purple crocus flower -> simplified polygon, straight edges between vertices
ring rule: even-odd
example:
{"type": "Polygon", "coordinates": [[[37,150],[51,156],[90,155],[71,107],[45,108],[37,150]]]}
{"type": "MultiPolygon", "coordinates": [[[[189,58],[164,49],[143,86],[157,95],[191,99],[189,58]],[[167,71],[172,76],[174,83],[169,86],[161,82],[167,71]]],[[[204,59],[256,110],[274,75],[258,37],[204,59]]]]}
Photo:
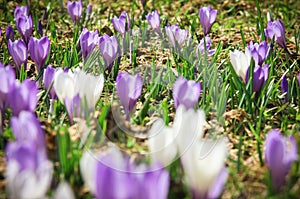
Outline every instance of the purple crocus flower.
{"type": "Polygon", "coordinates": [[[284,75],[281,82],[281,90],[284,95],[285,93],[285,100],[287,103],[288,99],[288,92],[289,88],[288,85],[288,81],[286,75],[284,75]]]}
{"type": "MultiPolygon", "coordinates": [[[[215,54],[216,49],[211,49],[210,51],[210,49],[212,42],[212,41],[209,36],[207,36],[205,37],[206,47],[207,55],[209,56],[213,56],[211,55],[215,54]]],[[[196,57],[198,57],[199,53],[204,56],[205,54],[204,39],[204,37],[200,42],[200,44],[198,45],[196,53],[196,57]]]]}
{"type": "Polygon", "coordinates": [[[115,16],[112,20],[113,25],[116,30],[122,35],[125,35],[126,30],[125,27],[126,19],[127,17],[128,28],[129,30],[130,24],[127,12],[123,11],[120,16],[119,18],[115,16]]]}
{"type": "Polygon", "coordinates": [[[88,4],[86,10],[86,19],[84,20],[89,21],[90,19],[90,18],[92,11],[92,5],[90,4],[88,4]]]}
{"type": "Polygon", "coordinates": [[[5,67],[4,66],[0,61],[0,111],[5,111],[8,105],[7,95],[13,87],[16,80],[15,72],[14,72],[13,68],[9,65],[5,67]]]}
{"type": "Polygon", "coordinates": [[[270,48],[270,44],[269,46],[266,41],[261,42],[260,44],[256,43],[253,44],[253,43],[251,40],[248,46],[248,49],[255,62],[256,66],[261,66],[265,60],[268,56],[270,48]]]}
{"type": "Polygon", "coordinates": [[[16,6],[15,10],[14,11],[14,18],[16,22],[19,18],[19,17],[24,16],[28,16],[29,12],[28,10],[28,6],[20,6],[22,7],[16,6]]]}
{"type": "Polygon", "coordinates": [[[16,82],[14,86],[8,94],[7,98],[8,100],[9,105],[13,113],[13,115],[17,116],[22,111],[29,111],[34,112],[35,109],[37,104],[37,97],[38,91],[37,86],[35,81],[32,81],[28,79],[27,79],[22,82],[23,83],[16,82]]]}
{"type": "Polygon", "coordinates": [[[98,30],[92,31],[94,32],[87,30],[89,29],[84,28],[80,36],[80,40],[81,50],[84,60],[86,61],[89,56],[92,52],[96,45],[99,39],[98,34],[98,30]]]}
{"type": "Polygon", "coordinates": [[[275,38],[275,42],[279,45],[284,48],[286,48],[286,44],[285,31],[283,23],[282,24],[281,20],[277,20],[275,21],[269,21],[265,30],[265,34],[269,39],[273,39],[274,36],[275,38]]]}
{"type": "Polygon", "coordinates": [[[297,149],[297,145],[296,141],[292,135],[287,138],[283,136],[281,132],[277,129],[272,129],[267,133],[265,143],[265,155],[266,163],[271,175],[272,183],[274,189],[279,190],[281,186],[285,184],[285,178],[289,171],[294,161],[298,159],[297,149]]]}
{"type": "Polygon", "coordinates": [[[48,39],[49,38],[45,36],[39,39],[32,37],[30,39],[28,47],[29,47],[30,54],[31,58],[36,64],[38,71],[40,71],[44,66],[50,50],[50,40],[48,39]]]}
{"type": "Polygon", "coordinates": [[[71,18],[74,23],[75,23],[77,19],[79,23],[82,13],[82,1],[80,0],[76,2],[72,2],[68,1],[67,4],[67,9],[69,14],[71,18]]]}
{"type": "Polygon", "coordinates": [[[300,89],[300,71],[298,74],[298,83],[300,89]]]}
{"type": "Polygon", "coordinates": [[[66,98],[64,104],[65,102],[66,109],[70,118],[70,121],[73,122],[73,118],[76,117],[84,117],[84,115],[85,111],[83,106],[81,106],[81,99],[79,94],[76,94],[72,99],[66,98]]]}
{"type": "Polygon", "coordinates": [[[41,20],[38,20],[38,32],[41,38],[43,35],[43,28],[41,20]]]}
{"type": "Polygon", "coordinates": [[[161,35],[160,22],[160,16],[158,12],[157,11],[157,10],[153,11],[152,13],[148,13],[146,17],[146,18],[148,22],[155,31],[160,35],[161,35]]]}
{"type": "Polygon", "coordinates": [[[6,36],[7,42],[9,40],[14,41],[14,31],[11,25],[9,25],[8,27],[7,25],[6,32],[6,36]]]}
{"type": "Polygon", "coordinates": [[[26,44],[28,44],[29,38],[31,37],[33,29],[33,24],[32,17],[30,16],[21,16],[17,19],[16,24],[17,28],[23,39],[26,44]]]}
{"type": "Polygon", "coordinates": [[[217,10],[213,10],[210,6],[206,7],[201,7],[199,11],[200,19],[201,24],[204,32],[204,35],[207,35],[210,31],[212,26],[215,22],[217,14],[217,10]]]}
{"type": "Polygon", "coordinates": [[[180,104],[181,105],[184,105],[186,109],[190,109],[194,107],[198,100],[200,96],[202,88],[201,89],[201,84],[200,82],[196,82],[192,80],[185,79],[185,78],[181,76],[179,77],[178,77],[174,84],[173,89],[173,96],[175,108],[178,108],[180,104]]]}
{"type": "Polygon", "coordinates": [[[117,57],[120,52],[118,41],[116,37],[115,36],[111,36],[111,37],[106,34],[104,34],[99,40],[99,48],[103,58],[105,62],[105,64],[108,69],[108,71],[111,71],[113,64],[113,63],[117,57]]]}
{"type": "Polygon", "coordinates": [[[27,57],[27,48],[25,43],[21,40],[17,40],[13,42],[10,39],[8,42],[8,47],[10,54],[12,57],[19,71],[20,71],[21,65],[24,64],[24,69],[26,69],[27,57]]]}
{"type": "Polygon", "coordinates": [[[175,48],[176,47],[176,43],[180,46],[182,46],[187,38],[188,32],[188,30],[186,29],[180,29],[178,25],[179,24],[174,25],[170,26],[172,25],[167,24],[166,28],[165,26],[166,32],[166,33],[168,36],[171,46],[175,48]]]}
{"type": "Polygon", "coordinates": [[[138,73],[134,76],[126,72],[120,72],[117,77],[116,80],[116,89],[122,105],[124,109],[126,116],[127,119],[129,119],[130,113],[135,105],[137,100],[139,97],[141,93],[143,84],[142,78],[138,73]]]}
{"type": "MultiPolygon", "coordinates": [[[[270,65],[266,64],[263,66],[265,67],[255,66],[253,73],[253,92],[259,92],[264,86],[268,78],[269,72],[269,66],[270,65]]],[[[246,74],[246,83],[248,83],[249,75],[249,71],[250,67],[249,67],[246,74]]]]}
{"type": "MultiPolygon", "coordinates": [[[[61,68],[57,68],[55,69],[51,66],[49,65],[44,71],[43,78],[43,82],[46,90],[50,89],[50,87],[54,80],[55,74],[57,71],[61,71],[62,70],[61,68]]],[[[49,92],[49,98],[52,99],[57,99],[57,98],[54,87],[52,86],[51,90],[49,92]]]]}

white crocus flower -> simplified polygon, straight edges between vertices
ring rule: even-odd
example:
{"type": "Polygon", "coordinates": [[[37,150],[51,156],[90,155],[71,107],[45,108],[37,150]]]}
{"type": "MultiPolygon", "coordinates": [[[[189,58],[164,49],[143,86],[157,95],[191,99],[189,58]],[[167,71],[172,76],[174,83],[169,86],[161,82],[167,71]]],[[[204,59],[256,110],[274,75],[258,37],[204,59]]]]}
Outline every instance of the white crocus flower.
{"type": "Polygon", "coordinates": [[[81,174],[86,186],[87,186],[92,193],[96,193],[96,187],[95,183],[96,179],[96,174],[97,158],[95,154],[94,154],[90,151],[85,151],[82,156],[80,160],[80,170],[81,174]]]}
{"type": "Polygon", "coordinates": [[[57,189],[56,190],[55,194],[53,199],[75,199],[75,196],[71,188],[68,184],[69,183],[64,182],[60,182],[60,183],[57,189]]]}
{"type": "Polygon", "coordinates": [[[246,79],[246,74],[248,69],[250,65],[251,59],[251,55],[247,47],[245,50],[245,53],[241,51],[235,49],[232,53],[232,51],[230,51],[230,60],[232,65],[235,70],[237,75],[242,78],[242,79],[245,83],[246,79]]]}

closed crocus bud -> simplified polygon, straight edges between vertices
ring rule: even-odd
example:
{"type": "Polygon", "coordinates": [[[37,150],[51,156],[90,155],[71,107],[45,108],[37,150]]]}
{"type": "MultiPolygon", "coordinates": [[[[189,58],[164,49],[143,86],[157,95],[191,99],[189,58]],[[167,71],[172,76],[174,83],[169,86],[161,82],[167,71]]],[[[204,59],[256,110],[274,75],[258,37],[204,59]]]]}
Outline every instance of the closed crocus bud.
{"type": "Polygon", "coordinates": [[[82,1],[80,0],[76,2],[72,2],[68,1],[67,5],[67,9],[71,19],[75,24],[76,20],[79,22],[82,14],[82,1]]]}
{"type": "Polygon", "coordinates": [[[14,142],[8,144],[6,148],[6,155],[7,159],[6,170],[6,182],[7,189],[9,193],[10,198],[17,198],[21,199],[34,198],[46,198],[46,194],[51,184],[53,172],[53,164],[47,159],[46,154],[38,149],[34,143],[14,142]]]}
{"type": "Polygon", "coordinates": [[[298,83],[300,89],[300,71],[298,74],[298,83]]]}
{"type": "Polygon", "coordinates": [[[202,90],[200,82],[196,82],[192,80],[185,79],[185,78],[181,76],[179,77],[178,77],[173,87],[173,96],[175,108],[178,108],[179,105],[183,105],[188,109],[190,109],[194,107],[197,103],[200,96],[201,90],[202,90]]]}
{"type": "MultiPolygon", "coordinates": [[[[266,63],[264,67],[257,66],[254,68],[253,75],[253,92],[259,92],[265,85],[268,78],[269,72],[269,65],[267,64],[266,63]]],[[[249,71],[248,69],[246,76],[246,83],[248,83],[249,75],[249,71]]],[[[250,67],[249,68],[250,70],[250,67]]]]}
{"type": "Polygon", "coordinates": [[[210,31],[212,26],[215,22],[217,14],[217,10],[213,10],[210,6],[206,7],[201,7],[199,11],[200,20],[204,33],[204,35],[207,35],[210,31]]]}
{"type": "Polygon", "coordinates": [[[57,188],[55,192],[54,197],[53,199],[63,199],[61,198],[68,199],[75,199],[75,196],[71,188],[67,182],[60,182],[58,187],[57,188]]]}
{"type": "Polygon", "coordinates": [[[204,56],[205,54],[205,48],[206,48],[207,54],[208,56],[212,56],[215,53],[216,49],[210,49],[212,42],[212,41],[209,36],[207,36],[205,37],[206,47],[204,46],[204,39],[201,40],[200,43],[197,48],[196,56],[198,57],[199,53],[204,56]]]}
{"type": "Polygon", "coordinates": [[[15,34],[13,29],[11,25],[9,25],[8,27],[7,25],[6,32],[6,36],[7,42],[9,40],[14,41],[14,34],[15,34]]]}
{"type": "Polygon", "coordinates": [[[16,22],[20,16],[28,16],[29,12],[28,10],[28,6],[20,6],[22,7],[16,6],[15,10],[14,11],[14,17],[16,22]]]}
{"type": "Polygon", "coordinates": [[[267,133],[265,143],[265,155],[266,163],[271,175],[272,183],[274,189],[278,191],[285,183],[285,179],[294,161],[298,160],[298,154],[297,145],[296,141],[292,135],[288,137],[284,137],[278,129],[272,129],[267,133]]]}
{"type": "Polygon", "coordinates": [[[30,38],[29,45],[28,44],[31,59],[35,62],[38,70],[39,72],[44,66],[50,50],[50,39],[49,41],[48,37],[44,36],[43,38],[37,39],[33,37],[30,38]]]}
{"type": "Polygon", "coordinates": [[[120,72],[117,77],[116,80],[116,89],[121,103],[124,109],[125,114],[127,119],[131,118],[130,117],[130,113],[134,107],[141,93],[143,84],[142,78],[138,73],[134,76],[126,72],[120,72]]]}
{"type": "Polygon", "coordinates": [[[188,30],[186,29],[180,29],[178,25],[174,25],[170,26],[169,24],[164,28],[166,28],[166,32],[168,36],[170,42],[172,46],[172,47],[176,47],[176,43],[180,46],[182,46],[187,38],[188,34],[188,30]]]}
{"type": "Polygon", "coordinates": [[[33,29],[33,24],[32,17],[30,16],[20,16],[16,22],[16,25],[19,32],[21,34],[22,38],[27,45],[30,37],[31,37],[33,29]]]}
{"type": "Polygon", "coordinates": [[[19,71],[20,71],[22,63],[23,65],[24,63],[24,69],[26,69],[27,57],[27,48],[25,43],[21,40],[17,40],[13,42],[10,39],[8,42],[8,47],[10,54],[12,57],[19,71]]]}
{"type": "Polygon", "coordinates": [[[8,97],[7,95],[9,105],[13,113],[13,115],[17,116],[22,111],[27,111],[34,112],[37,104],[37,97],[38,91],[37,86],[35,81],[32,81],[28,79],[27,79],[22,82],[23,83],[16,82],[14,86],[8,94],[8,97]]]}
{"type": "Polygon", "coordinates": [[[285,100],[287,103],[288,99],[288,92],[289,88],[288,85],[288,81],[285,75],[284,75],[281,82],[281,90],[284,95],[285,93],[285,100]]]}
{"type": "Polygon", "coordinates": [[[52,99],[57,99],[57,97],[55,91],[54,86],[52,86],[51,90],[50,87],[54,80],[55,74],[57,72],[62,70],[61,68],[57,68],[55,69],[51,66],[50,65],[44,70],[43,77],[43,82],[46,90],[50,89],[49,94],[49,98],[52,99]]]}
{"type": "Polygon", "coordinates": [[[12,67],[9,65],[5,67],[4,66],[0,61],[0,111],[3,112],[5,111],[8,105],[7,94],[11,91],[14,86],[16,79],[15,73],[12,67]]]}
{"type": "Polygon", "coordinates": [[[250,66],[251,59],[251,55],[247,48],[245,49],[245,53],[241,51],[235,49],[232,53],[232,51],[230,51],[230,60],[233,67],[237,75],[245,82],[246,82],[246,75],[247,71],[250,66]]]}
{"type": "MultiPolygon", "coordinates": [[[[120,16],[119,18],[115,16],[112,20],[113,25],[116,30],[122,35],[125,35],[126,30],[125,27],[126,19],[128,14],[126,13],[128,12],[123,11],[120,16]]],[[[130,23],[128,20],[127,23],[130,23]]]]}
{"type": "Polygon", "coordinates": [[[108,69],[108,71],[111,71],[113,64],[117,57],[120,52],[120,50],[117,38],[115,36],[111,36],[111,37],[106,34],[104,34],[99,40],[99,46],[100,52],[105,62],[105,64],[108,69]]]}
{"type": "Polygon", "coordinates": [[[90,18],[92,11],[92,5],[90,4],[88,4],[86,10],[86,19],[84,20],[89,21],[90,19],[90,18]]]}
{"type": "Polygon", "coordinates": [[[287,48],[286,45],[285,31],[283,23],[282,24],[281,20],[277,20],[275,21],[269,21],[265,30],[265,34],[269,39],[273,39],[274,36],[275,38],[275,42],[279,45],[284,48],[287,48]]]}
{"type": "Polygon", "coordinates": [[[155,31],[160,35],[161,35],[160,22],[160,16],[158,12],[157,11],[157,10],[153,11],[152,13],[148,13],[146,17],[146,18],[148,22],[155,31]]]}
{"type": "Polygon", "coordinates": [[[248,46],[248,49],[252,56],[255,62],[256,66],[261,66],[265,60],[268,56],[270,48],[270,44],[269,46],[266,41],[261,42],[260,44],[256,43],[253,44],[253,43],[251,40],[248,46]]]}
{"type": "Polygon", "coordinates": [[[86,61],[88,57],[92,52],[97,44],[99,39],[98,34],[98,30],[92,31],[94,32],[87,30],[89,29],[84,28],[80,36],[80,42],[81,50],[84,60],[86,61]]]}
{"type": "Polygon", "coordinates": [[[41,38],[43,35],[43,28],[41,20],[38,20],[38,32],[41,38]]]}

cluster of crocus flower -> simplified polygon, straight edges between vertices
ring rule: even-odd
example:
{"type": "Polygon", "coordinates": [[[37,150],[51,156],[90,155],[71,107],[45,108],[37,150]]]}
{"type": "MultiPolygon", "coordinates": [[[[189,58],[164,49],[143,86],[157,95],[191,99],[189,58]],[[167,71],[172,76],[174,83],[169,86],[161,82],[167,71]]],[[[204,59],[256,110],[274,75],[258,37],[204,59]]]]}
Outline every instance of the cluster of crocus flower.
{"type": "Polygon", "coordinates": [[[188,34],[188,29],[179,29],[181,28],[177,25],[179,24],[173,25],[167,24],[165,28],[166,33],[168,37],[169,41],[171,45],[171,47],[176,48],[178,46],[183,46],[184,43],[187,38],[188,34]]]}
{"type": "Polygon", "coordinates": [[[130,113],[133,109],[137,101],[137,100],[141,94],[143,83],[142,78],[138,73],[134,76],[126,72],[120,72],[117,77],[116,80],[116,89],[121,103],[124,109],[125,114],[128,121],[130,117],[130,113]]]}
{"type": "Polygon", "coordinates": [[[203,138],[203,128],[205,121],[205,116],[203,111],[195,111],[192,109],[186,110],[184,106],[179,106],[176,111],[174,122],[172,127],[166,127],[161,119],[155,122],[150,130],[148,139],[150,155],[153,162],[159,162],[166,166],[172,163],[177,156],[179,158],[186,177],[186,181],[190,188],[193,198],[217,198],[221,193],[227,179],[228,175],[227,169],[225,167],[225,161],[227,154],[227,142],[225,138],[217,139],[203,138]]]}
{"type": "Polygon", "coordinates": [[[110,198],[114,199],[123,198],[134,198],[157,199],[163,199],[167,198],[168,194],[170,180],[169,173],[159,164],[155,164],[148,166],[143,164],[137,165],[129,160],[129,158],[124,156],[119,150],[114,147],[110,147],[107,151],[100,154],[94,154],[89,151],[84,152],[83,156],[80,161],[81,173],[86,184],[90,190],[96,197],[97,199],[104,198],[110,198]]]}
{"type": "Polygon", "coordinates": [[[273,188],[275,191],[279,191],[286,181],[286,177],[294,161],[298,160],[298,155],[297,144],[295,138],[291,135],[288,137],[284,137],[281,132],[277,129],[272,129],[267,133],[265,143],[265,158],[267,166],[269,170],[273,188]]]}

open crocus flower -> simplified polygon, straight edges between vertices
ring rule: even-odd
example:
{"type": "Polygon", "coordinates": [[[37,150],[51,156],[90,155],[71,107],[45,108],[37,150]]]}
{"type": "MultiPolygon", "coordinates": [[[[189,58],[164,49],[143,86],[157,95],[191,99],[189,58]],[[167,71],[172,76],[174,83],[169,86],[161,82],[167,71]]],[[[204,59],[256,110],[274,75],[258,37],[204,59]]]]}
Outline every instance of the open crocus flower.
{"type": "Polygon", "coordinates": [[[205,38],[206,46],[203,45],[205,45],[204,42],[204,37],[200,42],[200,43],[197,48],[196,52],[196,56],[197,58],[200,52],[204,57],[205,53],[205,49],[207,51],[207,55],[209,56],[213,56],[211,55],[215,54],[216,49],[210,49],[212,42],[212,41],[209,36],[206,36],[205,38]]]}
{"type": "Polygon", "coordinates": [[[126,19],[127,17],[128,29],[130,28],[130,24],[127,12],[123,11],[120,16],[119,18],[115,16],[114,17],[112,20],[113,25],[116,30],[122,35],[124,36],[126,31],[125,24],[126,26],[125,22],[126,24],[126,19]]]}
{"type": "Polygon", "coordinates": [[[187,38],[188,34],[188,29],[180,29],[178,25],[179,24],[173,25],[166,24],[168,25],[165,27],[167,36],[168,36],[171,46],[175,48],[176,47],[176,43],[180,46],[182,46],[187,38]]]}
{"type": "Polygon", "coordinates": [[[248,49],[252,56],[255,62],[256,66],[261,66],[265,60],[268,56],[270,48],[270,44],[269,46],[266,41],[261,42],[260,44],[256,43],[253,44],[253,43],[251,40],[248,46],[248,49]]]}
{"type": "Polygon", "coordinates": [[[30,37],[31,37],[33,29],[33,24],[32,17],[30,16],[20,16],[16,22],[16,25],[19,32],[21,34],[22,38],[27,45],[30,37]]]}
{"type": "MultiPolygon", "coordinates": [[[[269,73],[269,66],[268,64],[264,64],[266,65],[262,67],[258,66],[255,67],[253,73],[253,92],[259,92],[265,85],[267,81],[269,73]]],[[[246,76],[246,83],[248,83],[249,75],[249,71],[248,69],[246,76]]],[[[249,68],[250,70],[250,67],[249,68]]]]}
{"type": "Polygon", "coordinates": [[[15,10],[14,11],[14,18],[16,22],[20,16],[28,16],[29,13],[28,6],[20,6],[22,7],[16,6],[15,10]]]}
{"type": "Polygon", "coordinates": [[[287,138],[283,136],[281,132],[277,129],[272,129],[267,133],[265,143],[265,155],[266,163],[271,175],[272,183],[274,189],[279,190],[283,186],[285,182],[285,178],[289,171],[294,161],[298,159],[297,149],[297,145],[296,141],[292,135],[287,138]]]}
{"type": "Polygon", "coordinates": [[[146,18],[148,22],[155,31],[160,35],[161,35],[160,24],[160,16],[158,12],[157,11],[157,10],[153,11],[152,13],[148,13],[146,17],[146,18]]]}
{"type": "Polygon", "coordinates": [[[274,36],[275,38],[275,42],[279,45],[284,48],[286,48],[285,30],[284,27],[283,22],[282,24],[281,20],[277,20],[275,21],[269,21],[265,30],[265,34],[269,39],[273,39],[274,36]]]}
{"type": "Polygon", "coordinates": [[[105,64],[108,69],[108,71],[111,71],[113,64],[117,57],[120,52],[120,50],[117,38],[115,36],[111,36],[111,37],[106,34],[104,34],[99,40],[99,46],[100,52],[105,62],[105,64]]]}
{"type": "Polygon", "coordinates": [[[7,41],[12,40],[10,41],[14,41],[14,34],[15,34],[13,29],[11,25],[9,25],[8,27],[7,25],[6,32],[6,37],[7,41]]]}
{"type": "Polygon", "coordinates": [[[8,42],[8,47],[10,54],[12,57],[19,71],[20,71],[22,63],[23,65],[24,63],[24,69],[26,69],[27,57],[28,57],[27,52],[27,48],[25,43],[21,40],[17,40],[13,42],[10,39],[8,42]]]}
{"type": "Polygon", "coordinates": [[[84,28],[80,36],[80,42],[81,50],[83,57],[84,61],[86,61],[89,56],[92,52],[97,44],[99,39],[98,34],[98,30],[93,31],[93,32],[88,30],[87,28],[84,28]]]}
{"type": "Polygon", "coordinates": [[[124,109],[125,115],[126,113],[126,118],[129,119],[130,115],[130,113],[135,105],[137,100],[139,97],[141,93],[143,84],[142,78],[138,73],[134,76],[126,72],[120,72],[117,77],[116,80],[116,88],[119,98],[124,109]]]}
{"type": "Polygon", "coordinates": [[[30,55],[31,59],[36,63],[38,71],[40,71],[44,66],[50,50],[50,39],[49,41],[48,37],[44,36],[43,38],[37,39],[33,37],[31,37],[29,43],[28,48],[29,46],[30,55]]]}
{"type": "Polygon", "coordinates": [[[47,158],[44,150],[41,151],[34,143],[12,142],[7,144],[6,151],[7,162],[6,169],[6,182],[7,189],[9,193],[10,198],[18,198],[22,199],[33,198],[45,198],[47,192],[50,187],[53,173],[53,165],[47,158]]]}
{"type": "Polygon", "coordinates": [[[234,52],[230,51],[230,60],[233,67],[237,75],[245,82],[246,82],[246,75],[247,71],[250,66],[251,59],[251,55],[248,49],[246,48],[244,53],[241,51],[235,49],[234,52]]]}
{"type": "Polygon", "coordinates": [[[174,84],[173,89],[173,96],[175,108],[178,108],[179,105],[183,105],[188,109],[190,109],[194,107],[198,101],[199,98],[201,93],[202,87],[201,89],[201,84],[200,82],[196,82],[192,80],[185,79],[185,78],[181,76],[179,77],[178,77],[174,84]]]}
{"type": "Polygon", "coordinates": [[[25,79],[22,83],[16,82],[11,90],[8,94],[8,97],[7,95],[9,105],[13,113],[13,115],[18,115],[22,111],[27,111],[34,112],[37,104],[37,100],[38,89],[35,81],[32,81],[28,79],[25,79]]]}
{"type": "Polygon", "coordinates": [[[212,26],[215,22],[217,14],[217,10],[213,10],[210,6],[206,7],[201,7],[199,11],[200,20],[204,33],[204,35],[207,35],[210,31],[212,26]]]}
{"type": "Polygon", "coordinates": [[[80,0],[76,2],[72,2],[68,1],[67,4],[67,9],[71,19],[75,24],[76,20],[79,22],[82,14],[82,1],[80,0]]]}

